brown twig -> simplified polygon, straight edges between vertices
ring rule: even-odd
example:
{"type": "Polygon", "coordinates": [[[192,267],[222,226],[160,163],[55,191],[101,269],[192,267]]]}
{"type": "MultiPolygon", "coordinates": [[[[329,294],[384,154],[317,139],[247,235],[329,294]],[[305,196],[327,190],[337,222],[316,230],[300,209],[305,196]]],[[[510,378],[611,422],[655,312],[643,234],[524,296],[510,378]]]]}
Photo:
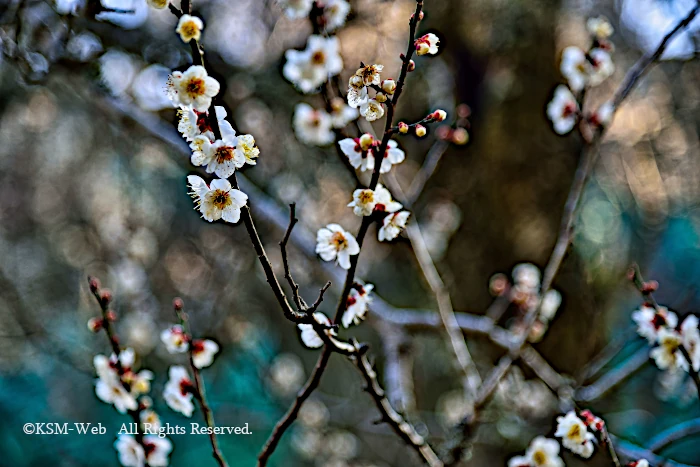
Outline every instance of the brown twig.
{"type": "Polygon", "coordinates": [[[194,358],[193,337],[191,331],[187,314],[183,310],[183,304],[181,299],[175,299],[174,304],[174,310],[183,328],[186,338],[189,343],[188,354],[190,364],[194,377],[195,387],[196,393],[194,393],[195,398],[198,402],[202,411],[205,422],[210,429],[209,434],[210,441],[212,448],[212,455],[220,467],[229,467],[220,449],[215,432],[216,425],[214,420],[213,413],[207,401],[205,387],[201,375],[200,369],[195,365],[194,358]]]}

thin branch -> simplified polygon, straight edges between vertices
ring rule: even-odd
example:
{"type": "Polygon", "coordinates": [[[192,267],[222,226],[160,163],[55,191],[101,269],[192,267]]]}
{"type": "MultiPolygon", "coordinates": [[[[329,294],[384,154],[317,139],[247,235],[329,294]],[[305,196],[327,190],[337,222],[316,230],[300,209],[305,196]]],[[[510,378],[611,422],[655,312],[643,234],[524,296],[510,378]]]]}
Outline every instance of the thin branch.
{"type": "Polygon", "coordinates": [[[649,451],[656,453],[664,449],[673,443],[689,436],[700,434],[700,418],[690,420],[680,423],[665,430],[658,434],[649,441],[649,451]]]}
{"type": "Polygon", "coordinates": [[[282,257],[285,276],[285,278],[293,292],[293,298],[297,308],[297,311],[302,312],[306,310],[306,305],[299,293],[299,286],[294,280],[291,274],[288,259],[287,251],[286,247],[292,231],[298,220],[296,217],[296,203],[290,203],[290,219],[289,224],[282,241],[279,243],[282,257]]]}
{"type": "Polygon", "coordinates": [[[610,438],[615,444],[618,453],[629,461],[636,461],[640,459],[646,459],[652,465],[656,467],[695,467],[690,465],[669,460],[655,454],[650,450],[633,444],[620,438],[610,434],[610,438]]]}
{"type": "Polygon", "coordinates": [[[382,415],[381,421],[389,424],[394,431],[403,439],[405,443],[414,449],[421,457],[426,464],[432,467],[441,467],[443,464],[437,455],[423,437],[397,412],[393,408],[386,397],[384,392],[378,382],[376,373],[368,359],[358,348],[358,355],[350,358],[361,373],[366,383],[365,390],[369,393],[378,409],[382,415]]]}
{"type": "Polygon", "coordinates": [[[417,200],[422,193],[428,181],[434,173],[442,157],[450,145],[448,141],[438,139],[433,144],[429,150],[419,171],[413,179],[408,189],[406,190],[404,199],[407,206],[412,206],[417,200]]]}
{"type": "Polygon", "coordinates": [[[328,363],[330,356],[332,352],[329,347],[325,347],[322,351],[321,355],[315,366],[313,371],[305,385],[299,392],[293,403],[283,417],[278,421],[266,443],[258,457],[257,467],[264,467],[277,446],[286,430],[290,427],[296,418],[303,404],[317,387],[328,363]]]}
{"type": "MultiPolygon", "coordinates": [[[[457,322],[450,295],[433,261],[418,223],[414,221],[406,226],[407,233],[420,268],[428,284],[436,299],[440,316],[450,341],[451,347],[463,376],[463,384],[465,395],[470,402],[474,400],[478,388],[481,384],[481,378],[468,349],[465,339],[457,322]]],[[[391,174],[385,178],[389,188],[401,199],[405,198],[403,191],[395,177],[391,174]]]]}
{"type": "Polygon", "coordinates": [[[574,399],[578,401],[589,402],[599,398],[613,387],[619,384],[640,369],[649,360],[649,353],[646,347],[636,352],[623,363],[614,369],[606,373],[594,383],[577,389],[574,395],[574,399]]]}
{"type": "Polygon", "coordinates": [[[621,467],[621,464],[614,446],[610,435],[608,432],[607,428],[604,424],[601,431],[601,440],[603,444],[607,447],[609,455],[615,467],[621,467]]]}
{"type": "Polygon", "coordinates": [[[215,432],[216,425],[214,420],[213,413],[207,401],[205,387],[201,375],[200,369],[195,365],[194,358],[193,338],[187,314],[183,310],[183,302],[177,298],[175,302],[174,310],[185,332],[185,337],[189,343],[188,350],[188,355],[191,368],[194,376],[195,388],[196,392],[194,395],[200,405],[206,425],[210,428],[209,435],[210,441],[212,448],[212,455],[220,467],[229,467],[220,449],[215,432]]]}

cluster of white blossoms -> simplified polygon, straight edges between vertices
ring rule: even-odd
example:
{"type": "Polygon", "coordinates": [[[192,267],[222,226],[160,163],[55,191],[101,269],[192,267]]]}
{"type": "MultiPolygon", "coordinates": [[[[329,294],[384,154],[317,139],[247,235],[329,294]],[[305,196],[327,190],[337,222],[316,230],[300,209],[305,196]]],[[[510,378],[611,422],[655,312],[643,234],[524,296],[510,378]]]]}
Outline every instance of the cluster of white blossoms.
{"type": "Polygon", "coordinates": [[[664,370],[676,371],[680,369],[689,371],[691,367],[696,372],[700,371],[700,333],[698,316],[688,314],[678,328],[678,318],[676,314],[665,307],[655,308],[645,305],[633,312],[632,317],[637,325],[637,331],[639,335],[647,339],[650,345],[655,346],[650,350],[650,355],[659,369],[664,370]],[[683,354],[681,348],[685,350],[690,358],[690,364],[683,354]]]}
{"type": "Polygon", "coordinates": [[[169,465],[168,457],[172,449],[172,444],[169,439],[155,435],[144,435],[141,444],[137,441],[133,435],[121,434],[115,442],[114,446],[118,453],[120,464],[126,467],[143,467],[146,465],[153,467],[164,467],[169,465]]]}
{"type": "Polygon", "coordinates": [[[153,378],[153,373],[148,370],[142,370],[138,373],[133,370],[135,355],[133,349],[128,348],[121,351],[118,358],[114,353],[108,358],[103,355],[96,355],[93,360],[94,367],[98,376],[95,386],[95,391],[98,398],[103,401],[114,406],[117,411],[123,414],[137,410],[139,404],[137,400],[139,396],[146,394],[150,391],[150,383],[153,378]],[[120,375],[119,366],[122,370],[120,375]]]}
{"type": "MultiPolygon", "coordinates": [[[[547,106],[547,114],[553,125],[555,132],[562,135],[570,132],[578,122],[581,116],[580,105],[576,96],[587,88],[598,86],[614,73],[615,68],[611,55],[613,45],[608,39],[613,32],[613,28],[604,17],[590,18],[586,25],[592,38],[592,45],[587,51],[575,46],[570,46],[564,49],[559,70],[567,81],[567,85],[559,85],[555,90],[553,98],[547,106]]],[[[610,124],[614,111],[612,104],[608,102],[603,105],[593,114],[587,117],[589,122],[597,126],[604,126],[610,124]]]]}
{"type": "MultiPolygon", "coordinates": [[[[596,416],[589,410],[584,410],[578,413],[571,411],[562,416],[557,417],[557,425],[554,436],[561,439],[561,446],[578,456],[587,459],[591,457],[594,451],[596,443],[601,442],[604,438],[605,422],[600,418],[596,416]]],[[[564,467],[564,462],[560,456],[560,444],[555,440],[539,436],[532,441],[524,456],[515,456],[509,460],[508,467],[564,467]]],[[[627,465],[631,467],[649,467],[648,463],[644,458],[627,465]]]]}
{"type": "Polygon", "coordinates": [[[296,106],[293,118],[293,128],[298,139],[305,144],[322,146],[334,143],[336,137],[333,130],[343,128],[358,117],[358,111],[347,105],[342,98],[335,98],[330,102],[331,112],[321,109],[315,109],[307,103],[300,103],[296,106]]]}
{"type": "MultiPolygon", "coordinates": [[[[179,106],[178,130],[189,144],[192,151],[191,162],[194,166],[205,167],[206,173],[212,173],[219,177],[209,184],[199,176],[194,175],[188,176],[189,193],[195,200],[196,207],[200,212],[203,218],[210,222],[222,219],[226,222],[237,223],[240,218],[240,211],[247,203],[247,195],[239,190],[233,188],[227,178],[231,177],[236,170],[246,165],[255,165],[260,152],[256,146],[254,137],[248,134],[238,135],[226,118],[228,113],[222,106],[212,106],[212,99],[219,94],[220,86],[217,80],[210,76],[202,65],[192,65],[185,72],[175,71],[171,73],[167,86],[167,94],[175,105],[179,106]],[[216,138],[217,132],[211,125],[216,125],[221,138],[216,138]]],[[[189,15],[184,15],[180,18],[176,31],[184,42],[198,41],[204,25],[200,19],[189,15]]]]}
{"type": "Polygon", "coordinates": [[[337,37],[326,37],[318,35],[311,35],[304,50],[289,49],[285,53],[286,62],[283,67],[283,76],[292,83],[302,92],[306,94],[316,92],[330,77],[338,75],[343,70],[343,60],[339,53],[340,45],[337,37]]]}

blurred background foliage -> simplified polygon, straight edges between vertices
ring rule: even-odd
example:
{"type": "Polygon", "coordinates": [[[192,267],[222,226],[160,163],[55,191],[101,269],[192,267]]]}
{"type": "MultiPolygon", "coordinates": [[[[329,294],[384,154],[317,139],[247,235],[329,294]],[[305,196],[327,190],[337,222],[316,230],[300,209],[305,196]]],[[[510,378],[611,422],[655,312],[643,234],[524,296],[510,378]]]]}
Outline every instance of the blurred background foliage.
{"type": "MultiPolygon", "coordinates": [[[[86,287],[86,274],[96,275],[115,293],[120,341],[136,350],[140,365],[157,373],[152,394],[162,421],[180,425],[190,421],[171,412],[159,397],[169,365],[178,361],[159,344],[158,333],[174,320],[170,304],[173,296],[183,296],[196,334],[218,340],[224,350],[204,376],[218,425],[249,424],[253,436],[221,436],[222,449],[232,465],[249,465],[309,372],[318,353],[302,347],[293,326],[280,315],[242,227],[202,222],[186,193],[187,149],[174,128],[176,117],[162,91],[169,70],[190,64],[189,51],[174,34],[175,18],[167,11],[149,10],[142,0],[111,1],[112,8],[136,8],[136,14],[100,13],[101,21],[68,15],[73,1],[4,0],[0,6],[2,61],[0,68],[0,389],[0,466],[117,465],[112,436],[127,419],[94,397],[92,356],[108,352],[105,337],[90,334],[84,323],[99,312],[86,287]],[[105,436],[25,436],[20,427],[29,421],[103,422],[109,431],[105,436]]],[[[621,5],[607,0],[426,0],[426,18],[419,29],[441,36],[441,53],[412,72],[397,117],[413,122],[437,107],[452,113],[460,102],[472,107],[470,145],[450,147],[414,209],[458,310],[482,313],[491,302],[488,278],[526,260],[543,267],[551,250],[582,142],[575,137],[556,137],[545,117],[545,106],[559,81],[558,56],[566,45],[586,45],[585,18],[604,14],[616,25],[615,75],[587,96],[592,108],[606,100],[641,53],[633,35],[618,23],[621,5]]],[[[609,340],[624,339],[623,352],[607,366],[614,371],[646,343],[629,331],[631,312],[641,301],[624,276],[629,263],[638,262],[647,277],[660,280],[659,301],[682,314],[698,310],[700,165],[698,62],[666,62],[654,69],[621,108],[601,148],[601,157],[584,196],[573,248],[555,284],[565,300],[545,339],[536,346],[559,372],[575,375],[609,340]]],[[[243,174],[281,206],[295,200],[302,223],[312,231],[333,220],[354,231],[358,221],[346,207],[354,182],[332,149],[302,146],[294,137],[290,118],[298,101],[321,107],[320,96],[300,96],[279,74],[285,49],[302,47],[312,30],[307,21],[286,19],[272,1],[195,0],[193,10],[205,20],[204,48],[236,130],[254,135],[262,152],[259,165],[243,174]]],[[[272,465],[361,466],[416,465],[416,460],[386,426],[372,424],[378,417],[353,368],[335,356],[317,392],[272,460],[272,465]]],[[[666,426],[700,415],[691,387],[646,364],[623,383],[589,403],[616,435],[641,445],[666,426]]],[[[465,466],[502,465],[538,434],[551,433],[558,400],[526,370],[516,370],[502,383],[465,466]]],[[[397,72],[413,1],[356,0],[347,26],[339,31],[345,67],[342,83],[361,61],[384,64],[386,77],[397,72]]],[[[418,428],[441,440],[463,411],[457,375],[442,332],[413,335],[418,428]]],[[[359,277],[374,284],[383,298],[396,307],[437,309],[405,239],[391,245],[368,242],[360,260],[359,277]]],[[[327,278],[317,260],[292,247],[292,267],[304,293],[311,298],[327,278]]],[[[210,455],[206,437],[173,435],[173,466],[209,462],[210,455]]],[[[397,168],[398,180],[407,187],[435,137],[400,140],[408,160],[397,168]]],[[[279,227],[259,220],[262,238],[277,271],[281,268],[277,243],[283,234],[279,227]]],[[[482,338],[467,340],[480,369],[486,371],[500,353],[482,338]]],[[[380,327],[372,318],[356,334],[371,343],[380,371],[384,364],[380,327]]],[[[675,445],[663,454],[699,466],[698,437],[675,445]]],[[[339,291],[335,283],[324,306],[331,310],[339,291]]],[[[604,465],[602,454],[587,465],[604,465]]],[[[567,465],[583,465],[567,456],[567,465]]]]}

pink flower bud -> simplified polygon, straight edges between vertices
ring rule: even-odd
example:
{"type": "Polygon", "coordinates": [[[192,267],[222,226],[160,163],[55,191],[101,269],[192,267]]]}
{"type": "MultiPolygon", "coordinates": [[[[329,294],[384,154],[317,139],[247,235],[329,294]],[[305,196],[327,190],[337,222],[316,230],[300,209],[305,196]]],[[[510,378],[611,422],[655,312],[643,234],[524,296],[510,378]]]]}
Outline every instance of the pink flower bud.
{"type": "Polygon", "coordinates": [[[103,305],[103,306],[108,304],[112,301],[113,297],[111,291],[107,289],[105,289],[100,292],[100,301],[103,305]]]}
{"type": "Polygon", "coordinates": [[[404,134],[408,133],[409,127],[405,122],[399,122],[398,127],[400,133],[404,134]]]}
{"type": "Polygon", "coordinates": [[[367,133],[365,133],[360,137],[360,141],[359,141],[362,151],[367,151],[372,145],[374,140],[373,136],[367,133]]]}
{"type": "Polygon", "coordinates": [[[416,67],[415,62],[412,60],[410,60],[407,69],[407,71],[410,72],[414,71],[416,67]]]}
{"type": "Polygon", "coordinates": [[[88,328],[91,332],[99,332],[103,327],[103,320],[100,318],[94,317],[90,319],[89,319],[87,324],[88,328]]]}
{"type": "Polygon", "coordinates": [[[99,279],[89,276],[88,281],[91,292],[96,293],[99,289],[101,284],[100,283],[99,279]]]}
{"type": "Polygon", "coordinates": [[[176,297],[173,301],[173,307],[176,311],[180,311],[184,308],[184,304],[183,300],[180,297],[176,297]]]}
{"type": "Polygon", "coordinates": [[[440,122],[445,120],[447,116],[446,112],[444,110],[438,109],[429,115],[429,119],[430,118],[435,121],[440,122]]]}
{"type": "Polygon", "coordinates": [[[113,322],[117,320],[117,317],[115,312],[111,310],[110,310],[105,313],[106,320],[113,322]]]}

